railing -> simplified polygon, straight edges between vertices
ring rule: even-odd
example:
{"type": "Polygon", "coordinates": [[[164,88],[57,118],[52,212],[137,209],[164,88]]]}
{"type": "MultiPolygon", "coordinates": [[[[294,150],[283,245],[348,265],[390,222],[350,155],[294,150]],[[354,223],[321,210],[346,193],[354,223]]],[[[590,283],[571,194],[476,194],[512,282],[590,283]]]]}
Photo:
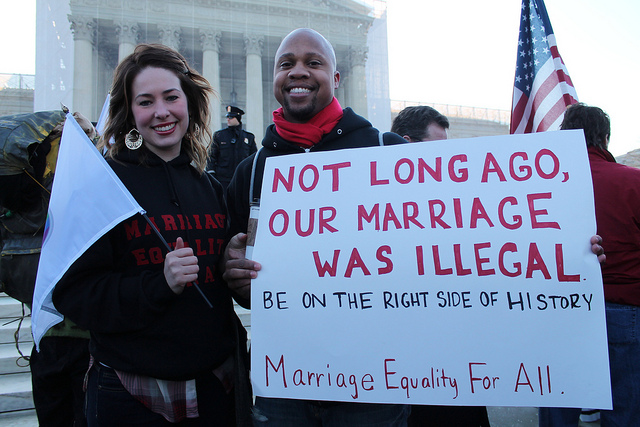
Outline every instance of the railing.
{"type": "Polygon", "coordinates": [[[504,110],[465,106],[444,104],[427,103],[414,101],[403,101],[391,100],[391,111],[398,112],[409,106],[415,106],[424,105],[429,106],[437,110],[442,114],[448,117],[453,117],[492,121],[504,125],[509,125],[510,121],[510,111],[504,110]]]}
{"type": "Polygon", "coordinates": [[[5,89],[20,89],[35,90],[35,75],[27,74],[4,74],[0,73],[0,90],[5,89]]]}

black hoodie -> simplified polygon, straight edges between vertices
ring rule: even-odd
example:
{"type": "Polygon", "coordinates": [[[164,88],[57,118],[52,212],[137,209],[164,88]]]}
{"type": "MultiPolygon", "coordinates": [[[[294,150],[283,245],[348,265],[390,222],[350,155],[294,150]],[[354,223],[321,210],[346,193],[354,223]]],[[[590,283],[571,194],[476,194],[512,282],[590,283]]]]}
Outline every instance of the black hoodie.
{"type": "MultiPolygon", "coordinates": [[[[262,143],[263,147],[258,153],[247,158],[239,165],[233,178],[227,190],[227,201],[229,209],[230,229],[231,235],[241,232],[246,232],[250,209],[250,193],[252,169],[255,155],[259,156],[256,166],[251,202],[259,199],[266,157],[307,152],[336,150],[350,148],[360,148],[381,145],[381,135],[377,129],[373,128],[370,122],[358,115],[350,108],[344,108],[343,117],[330,132],[322,137],[321,141],[307,150],[283,138],[278,134],[273,124],[268,127],[262,143]]],[[[404,139],[396,134],[390,133],[383,133],[384,145],[392,145],[406,143],[404,139]]]]}
{"type": "Polygon", "coordinates": [[[216,267],[224,247],[226,232],[226,212],[220,184],[207,174],[199,174],[190,164],[189,158],[184,153],[172,161],[165,162],[143,148],[136,151],[124,150],[110,165],[172,248],[179,236],[194,250],[199,266],[198,285],[214,307],[210,309],[195,287],[188,285],[180,296],[172,292],[163,276],[164,258],[168,250],[139,213],[121,223],[96,242],[75,262],[56,286],[53,296],[54,304],[59,311],[80,326],[91,331],[90,351],[95,359],[117,370],[169,380],[188,380],[219,365],[231,354],[234,345],[232,323],[234,316],[231,296],[216,267]],[[145,158],[145,167],[140,164],[141,155],[145,158]]]}

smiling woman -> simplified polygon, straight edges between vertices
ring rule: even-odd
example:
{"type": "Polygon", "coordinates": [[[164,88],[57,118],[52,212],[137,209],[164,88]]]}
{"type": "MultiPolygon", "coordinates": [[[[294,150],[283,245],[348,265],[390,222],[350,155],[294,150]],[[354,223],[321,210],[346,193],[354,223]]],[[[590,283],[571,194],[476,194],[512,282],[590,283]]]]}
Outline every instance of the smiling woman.
{"type": "Polygon", "coordinates": [[[189,117],[187,98],[182,90],[179,78],[172,72],[162,68],[148,67],[141,71],[134,79],[132,85],[132,93],[133,97],[131,109],[139,134],[143,139],[144,146],[165,161],[170,161],[179,155],[182,141],[188,129],[189,117]]]}
{"type": "Polygon", "coordinates": [[[141,44],[121,62],[115,71],[109,107],[109,117],[100,145],[106,149],[109,164],[149,217],[161,239],[146,226],[139,214],[117,225],[82,254],[57,284],[53,297],[56,308],[82,327],[91,331],[90,353],[93,359],[88,375],[86,415],[90,426],[135,425],[166,425],[187,422],[191,425],[233,426],[238,415],[248,417],[248,407],[233,403],[236,391],[244,388],[233,375],[243,371],[234,367],[246,354],[246,335],[233,310],[232,295],[221,277],[222,271],[218,268],[226,238],[226,210],[221,184],[204,171],[207,149],[211,136],[207,128],[211,88],[206,80],[190,67],[182,55],[167,46],[141,44]],[[172,249],[165,253],[161,238],[170,243],[172,249]]]}
{"type": "Polygon", "coordinates": [[[109,106],[109,116],[101,143],[106,148],[109,157],[114,158],[125,146],[129,149],[128,140],[141,138],[142,145],[145,149],[140,156],[140,161],[145,164],[148,151],[166,161],[171,161],[184,151],[202,174],[206,165],[207,151],[211,136],[209,126],[209,94],[213,92],[208,81],[189,66],[183,56],[176,51],[166,46],[140,44],[133,53],[122,61],[115,71],[109,106]],[[113,144],[106,144],[113,139],[113,144]]]}

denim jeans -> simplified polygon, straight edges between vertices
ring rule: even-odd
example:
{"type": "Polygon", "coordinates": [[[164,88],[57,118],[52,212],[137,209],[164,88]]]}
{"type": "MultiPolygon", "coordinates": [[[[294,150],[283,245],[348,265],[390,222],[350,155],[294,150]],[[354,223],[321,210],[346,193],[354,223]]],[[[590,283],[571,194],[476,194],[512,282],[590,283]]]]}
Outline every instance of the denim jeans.
{"type": "Polygon", "coordinates": [[[409,405],[354,403],[331,402],[257,397],[254,408],[254,426],[297,427],[311,427],[315,426],[332,427],[405,427],[409,413],[409,405]]]}
{"type": "Polygon", "coordinates": [[[640,307],[606,302],[606,308],[608,343],[612,386],[613,410],[601,411],[601,427],[638,425],[640,421],[640,307]]]}
{"type": "MultiPolygon", "coordinates": [[[[611,378],[613,405],[613,410],[602,410],[600,414],[600,426],[605,427],[624,427],[637,425],[640,421],[640,307],[606,302],[606,315],[609,357],[611,378]]],[[[580,409],[570,408],[539,408],[539,427],[577,427],[579,422],[580,409]]]]}
{"type": "Polygon", "coordinates": [[[202,378],[196,378],[196,390],[198,397],[198,409],[200,417],[191,419],[186,419],[179,423],[169,423],[162,416],[151,411],[128,392],[123,386],[114,370],[100,365],[96,362],[90,371],[86,395],[86,409],[88,427],[139,426],[157,427],[164,426],[220,426],[229,427],[234,425],[233,404],[233,395],[227,395],[220,381],[212,374],[202,378]]]}

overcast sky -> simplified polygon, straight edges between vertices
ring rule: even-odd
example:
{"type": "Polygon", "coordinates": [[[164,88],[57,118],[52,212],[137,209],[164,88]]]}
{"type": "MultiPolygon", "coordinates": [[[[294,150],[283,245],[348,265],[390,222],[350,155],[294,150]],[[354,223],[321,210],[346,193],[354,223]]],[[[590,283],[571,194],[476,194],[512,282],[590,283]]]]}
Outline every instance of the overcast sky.
{"type": "MultiPolygon", "coordinates": [[[[388,23],[391,97],[395,100],[417,101],[509,110],[511,103],[521,6],[521,0],[460,0],[438,1],[412,0],[388,0],[388,23]]],[[[637,129],[637,107],[640,90],[633,79],[640,75],[640,26],[637,21],[640,16],[640,0],[546,0],[546,5],[556,37],[558,48],[576,88],[580,101],[601,107],[610,114],[612,121],[611,150],[615,156],[640,147],[640,133],[637,129]]],[[[0,57],[0,73],[35,73],[35,0],[0,0],[2,4],[0,18],[0,37],[3,53],[0,57]]]]}
{"type": "MultiPolygon", "coordinates": [[[[390,89],[392,99],[439,103],[510,110],[517,50],[521,0],[452,0],[446,1],[388,0],[388,25],[390,72],[390,89]]],[[[640,97],[640,90],[634,79],[640,76],[640,34],[640,0],[546,0],[545,3],[556,38],[558,48],[574,84],[580,101],[600,107],[610,114],[612,122],[611,151],[616,155],[640,148],[640,133],[636,122],[638,114],[637,102],[640,97]]]]}

